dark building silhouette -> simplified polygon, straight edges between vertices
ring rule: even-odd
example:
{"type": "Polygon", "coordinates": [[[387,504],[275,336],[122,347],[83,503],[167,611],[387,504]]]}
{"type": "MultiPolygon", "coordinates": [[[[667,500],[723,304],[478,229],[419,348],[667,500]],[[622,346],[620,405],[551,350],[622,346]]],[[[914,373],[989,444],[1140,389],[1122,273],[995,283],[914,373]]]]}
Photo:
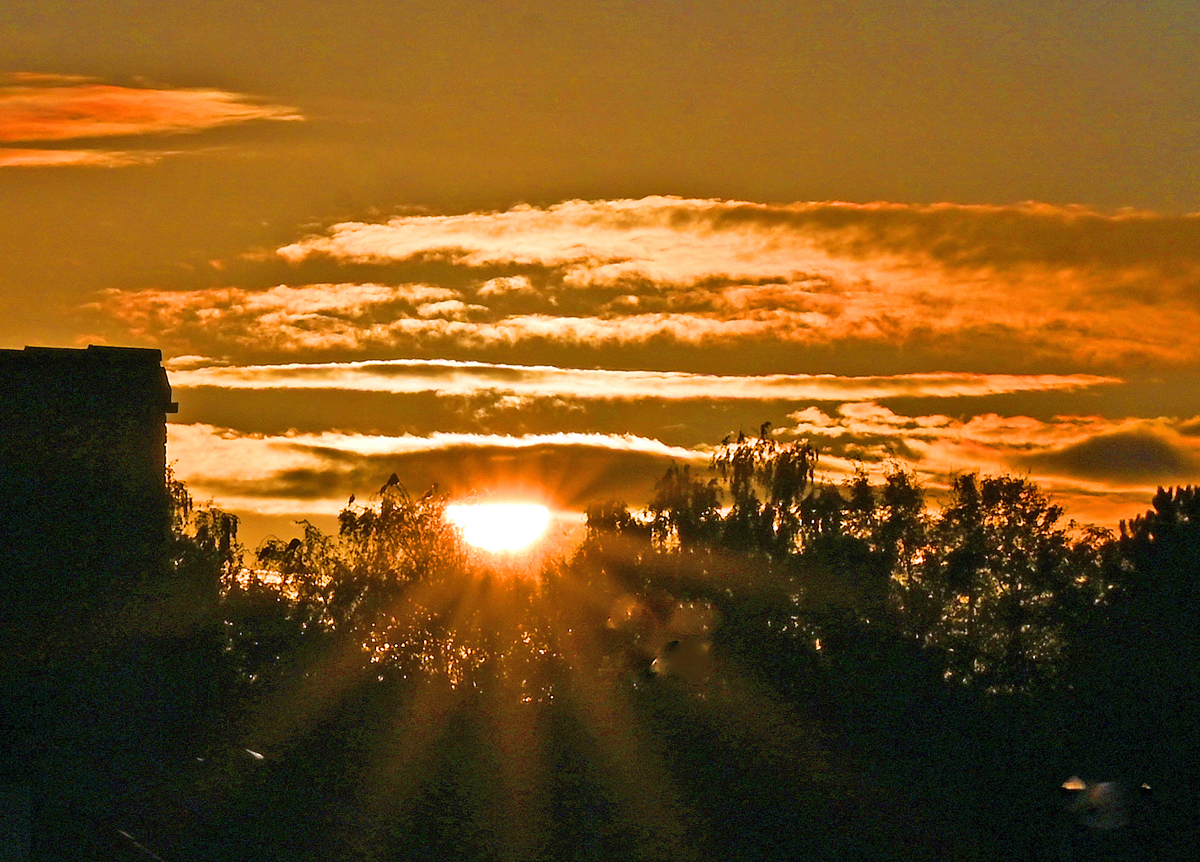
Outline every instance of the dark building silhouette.
{"type": "Polygon", "coordinates": [[[166,484],[166,414],[176,411],[160,350],[90,346],[85,349],[27,348],[0,351],[0,578],[8,607],[4,617],[14,613],[28,623],[44,622],[44,614],[82,610],[108,592],[152,578],[164,567],[171,516],[166,484]]]}
{"type": "Polygon", "coordinates": [[[193,730],[197,699],[203,698],[214,641],[203,632],[189,639],[180,632],[186,606],[170,564],[172,508],[166,477],[166,416],[176,410],[159,350],[91,346],[85,349],[30,348],[0,352],[0,682],[0,859],[149,859],[121,830],[134,828],[126,811],[137,788],[149,783],[157,767],[193,730]]]}

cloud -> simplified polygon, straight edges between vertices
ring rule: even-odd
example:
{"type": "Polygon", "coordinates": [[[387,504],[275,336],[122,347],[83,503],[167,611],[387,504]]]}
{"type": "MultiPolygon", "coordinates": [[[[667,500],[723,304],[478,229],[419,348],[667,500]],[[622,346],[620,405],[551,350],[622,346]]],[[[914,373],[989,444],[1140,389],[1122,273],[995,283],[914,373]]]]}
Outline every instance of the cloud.
{"type": "Polygon", "coordinates": [[[171,380],[176,387],[204,386],[231,389],[314,389],[401,393],[433,392],[455,395],[496,392],[532,397],[555,397],[581,399],[753,400],[854,401],[900,397],[948,397],[981,396],[1020,392],[1067,391],[1121,382],[1114,378],[1089,375],[995,375],[964,373],[936,373],[862,377],[805,374],[791,375],[722,376],[680,372],[562,368],[448,360],[389,360],[356,362],[244,366],[206,365],[190,362],[172,368],[171,380]]]}
{"type": "Polygon", "coordinates": [[[972,294],[957,304],[973,304],[972,313],[952,312],[924,293],[907,298],[902,290],[857,288],[839,296],[813,294],[806,285],[752,302],[758,288],[737,286],[737,302],[730,302],[718,288],[670,292],[658,286],[636,296],[625,294],[590,305],[591,314],[573,313],[568,302],[538,297],[535,310],[514,314],[493,308],[488,297],[423,285],[346,284],[264,288],[209,288],[190,291],[108,290],[90,307],[128,326],[130,334],[142,336],[150,319],[157,339],[169,339],[190,352],[227,353],[233,348],[257,347],[287,353],[325,349],[368,351],[384,348],[403,350],[421,344],[472,350],[533,344],[594,348],[647,345],[659,341],[698,347],[730,348],[766,343],[826,349],[888,346],[958,364],[967,359],[1025,368],[1066,362],[1103,372],[1151,362],[1176,364],[1200,358],[1200,309],[1177,303],[1157,308],[1118,307],[1084,313],[1074,308],[1075,323],[1067,323],[1046,309],[1043,317],[1022,309],[1021,291],[972,294]],[[350,305],[342,310],[333,303],[313,308],[304,297],[344,292],[350,305]],[[444,298],[421,304],[405,303],[406,297],[420,291],[444,291],[444,298]],[[655,309],[685,302],[695,310],[655,309]],[[356,298],[365,293],[375,294],[367,303],[356,298]]]}
{"type": "Polygon", "coordinates": [[[709,452],[665,445],[656,440],[628,435],[564,433],[519,436],[440,433],[423,437],[335,434],[244,435],[229,429],[200,424],[168,425],[168,451],[179,475],[198,496],[212,495],[220,504],[258,512],[307,512],[329,514],[340,510],[351,492],[365,499],[394,471],[411,491],[418,492],[437,482],[441,490],[455,497],[496,492],[539,497],[560,508],[579,510],[591,499],[646,494],[672,460],[706,464],[709,452]]]}
{"type": "MultiPolygon", "coordinates": [[[[261,291],[232,287],[182,291],[109,289],[88,306],[126,325],[130,334],[139,338],[152,331],[157,339],[167,339],[196,351],[226,352],[232,347],[267,349],[290,353],[318,350],[369,350],[427,344],[477,349],[541,342],[559,345],[597,347],[642,344],[665,337],[680,343],[710,345],[768,338],[785,342],[830,341],[827,318],[819,313],[801,313],[786,309],[758,310],[749,315],[712,311],[700,313],[659,312],[636,314],[611,313],[606,316],[576,316],[560,313],[493,314],[487,304],[463,301],[457,292],[425,285],[391,285],[346,283],[272,287],[261,291]],[[430,301],[412,302],[423,295],[430,301]]],[[[839,327],[845,337],[876,338],[880,332],[875,322],[851,322],[839,327]]]]}
{"type": "Polygon", "coordinates": [[[802,203],[786,205],[654,197],[447,215],[407,214],[376,223],[342,222],[271,251],[253,250],[178,290],[160,286],[104,291],[91,306],[87,329],[137,343],[164,343],[188,359],[172,364],[172,381],[213,412],[193,418],[273,432],[265,438],[208,429],[190,450],[200,459],[233,447],[220,461],[204,487],[248,506],[318,504],[331,509],[402,465],[416,488],[445,474],[456,489],[535,476],[572,501],[587,496],[555,460],[623,496],[615,475],[644,490],[680,452],[702,465],[707,444],[721,438],[751,404],[769,407],[768,419],[792,412],[781,438],[809,437],[821,447],[821,468],[834,480],[864,463],[878,474],[889,461],[910,466],[934,489],[962,470],[1027,473],[1050,491],[1110,523],[1129,514],[1110,507],[1152,494],[1154,484],[1195,481],[1200,454],[1200,420],[1170,418],[1171,406],[1145,407],[1154,400],[1184,404],[1181,382],[1200,361],[1200,217],[1134,212],[1100,213],[1080,207],[802,203]],[[597,443],[620,435],[567,438],[542,433],[562,429],[638,432],[638,440],[679,444],[674,454],[642,444],[619,449],[597,443]],[[365,451],[358,437],[279,435],[293,424],[315,431],[335,425],[372,433],[382,449],[365,451]],[[463,428],[512,434],[456,437],[432,433],[463,428]],[[959,398],[952,409],[917,400],[959,398]],[[850,369],[853,377],[796,372],[850,369]],[[1128,410],[1146,410],[1159,418],[1130,418],[1128,410]]]}
{"type": "Polygon", "coordinates": [[[0,148],[0,167],[125,167],[155,163],[165,156],[178,153],[175,151],[115,151],[0,148]]]}
{"type": "Polygon", "coordinates": [[[457,299],[448,299],[435,302],[422,303],[417,309],[418,316],[425,319],[436,318],[459,320],[463,318],[469,313],[475,311],[486,311],[486,307],[475,305],[470,306],[457,299]]]}
{"type": "MultiPolygon", "coordinates": [[[[435,266],[456,285],[456,295],[433,301],[463,304],[340,316],[329,309],[292,325],[298,313],[280,303],[282,329],[255,324],[255,304],[223,307],[228,293],[200,291],[179,303],[223,309],[218,316],[164,319],[170,334],[188,337],[193,352],[217,352],[204,345],[240,332],[280,350],[404,348],[414,344],[437,344],[471,350],[534,343],[595,348],[668,342],[698,347],[774,343],[826,349],[887,346],[946,362],[987,359],[1006,368],[1063,365],[1106,371],[1150,364],[1184,365],[1200,360],[1200,217],[1127,212],[1106,215],[1076,207],[811,203],[786,205],[654,197],[640,200],[571,201],[545,208],[521,206],[503,212],[399,216],[383,223],[345,222],[276,250],[299,274],[312,269],[378,272],[376,284],[402,292],[406,274],[435,266]]],[[[115,314],[164,304],[162,291],[129,291],[104,307],[115,314]]]]}
{"type": "MultiPolygon", "coordinates": [[[[558,507],[582,509],[588,502],[610,496],[643,503],[669,461],[706,465],[713,446],[674,446],[649,437],[626,434],[564,433],[521,434],[433,433],[424,436],[332,433],[249,434],[203,424],[171,424],[168,449],[181,477],[201,495],[211,494],[228,506],[230,498],[253,510],[334,512],[351,492],[363,496],[394,470],[413,491],[437,482],[452,495],[519,489],[552,498],[558,507]]],[[[821,475],[835,482],[863,464],[876,475],[889,463],[913,468],[931,488],[946,487],[952,474],[966,471],[1028,473],[1048,490],[1080,496],[1128,492],[1148,498],[1157,484],[1182,484],[1200,479],[1200,441],[1183,433],[1196,420],[1146,419],[1107,420],[1100,417],[1060,416],[1049,420],[988,414],[962,419],[937,414],[905,416],[871,402],[855,402],[824,410],[813,406],[792,414],[792,423],[775,431],[777,439],[807,439],[819,447],[821,475]]],[[[1113,522],[1129,512],[1106,512],[1113,522]]]]}
{"type": "Polygon", "coordinates": [[[478,290],[478,295],[482,297],[517,294],[522,295],[529,295],[537,292],[528,276],[504,276],[487,280],[478,290]]]}
{"type": "Polygon", "coordinates": [[[118,136],[189,133],[254,120],[298,120],[303,118],[295,109],[277,105],[256,103],[250,96],[214,89],[133,88],[99,83],[77,82],[64,86],[32,86],[27,83],[0,89],[0,142],[51,141],[118,136]]]}
{"type": "MultiPolygon", "coordinates": [[[[584,432],[375,434],[333,432],[256,434],[196,423],[169,425],[169,454],[179,475],[199,498],[212,497],[219,505],[247,512],[328,515],[338,512],[351,492],[366,500],[392,471],[416,494],[436,483],[452,497],[498,494],[541,499],[562,510],[579,511],[595,500],[616,498],[644,505],[669,462],[690,463],[702,473],[713,451],[712,445],[671,445],[649,436],[584,432]]],[[[1028,475],[1080,517],[1113,525],[1150,497],[1156,485],[1193,483],[1200,480],[1200,439],[1187,435],[1198,419],[1107,419],[1096,416],[1058,416],[1047,419],[989,413],[963,418],[937,414],[903,415],[874,402],[851,402],[832,407],[807,406],[774,432],[777,440],[806,439],[818,446],[820,478],[836,483],[863,466],[877,479],[890,464],[912,469],[932,492],[947,488],[953,474],[969,471],[1028,475]]]]}
{"type": "Polygon", "coordinates": [[[51,84],[63,85],[72,84],[92,83],[96,80],[88,76],[54,73],[42,73],[19,71],[0,75],[0,81],[22,84],[36,84],[40,85],[51,84]]]}
{"type": "Polygon", "coordinates": [[[1188,436],[1196,436],[1200,437],[1200,415],[1180,424],[1177,429],[1179,433],[1188,436]]]}
{"type": "Polygon", "coordinates": [[[873,261],[889,270],[925,260],[956,271],[988,270],[1018,274],[1025,265],[1099,269],[1180,266],[1195,273],[1200,237],[1200,215],[1171,216],[1130,211],[1107,215],[1083,208],[1030,204],[1007,206],[818,202],[777,205],[735,201],[650,197],[637,200],[568,201],[542,209],[523,205],[506,211],[449,215],[401,215],[383,223],[347,222],[280,248],[277,254],[294,262],[316,254],[361,262],[399,261],[419,256],[438,256],[472,266],[502,263],[533,263],[568,267],[569,282],[613,282],[635,276],[655,282],[693,283],[715,275],[733,278],[792,278],[807,271],[806,260],[837,273],[837,261],[873,261]]]}
{"type": "Polygon", "coordinates": [[[1032,469],[1091,480],[1128,485],[1182,484],[1200,478],[1200,447],[1143,429],[1098,436],[1052,451],[1029,456],[1026,460],[1032,469]]]}
{"type": "Polygon", "coordinates": [[[1181,484],[1200,479],[1200,441],[1187,435],[1195,420],[1126,418],[1108,419],[1098,416],[1057,416],[1047,420],[987,413],[964,418],[936,414],[906,416],[873,402],[845,404],[829,412],[813,406],[790,415],[794,424],[779,430],[784,436],[810,439],[825,453],[824,466],[845,474],[861,462],[879,468],[888,463],[900,463],[922,474],[929,483],[943,488],[952,473],[970,471],[989,473],[1028,472],[1045,487],[1076,492],[1104,493],[1116,489],[1151,494],[1158,483],[1181,484]]]}
{"type": "MultiPolygon", "coordinates": [[[[215,89],[117,86],[75,76],[18,74],[8,76],[8,86],[0,86],[0,143],[55,142],[74,140],[192,133],[259,120],[290,121],[303,119],[294,108],[266,103],[244,94],[215,89]]],[[[52,150],[0,148],[0,167],[100,166],[113,167],[152,163],[170,152],[104,151],[93,149],[52,150]]]]}
{"type": "Polygon", "coordinates": [[[447,313],[458,318],[466,308],[458,301],[458,292],[430,285],[322,284],[293,287],[281,284],[261,291],[234,287],[189,291],[146,290],[140,291],[105,290],[90,307],[122,322],[132,336],[141,337],[151,333],[156,340],[168,339],[177,344],[192,343],[199,348],[215,342],[247,348],[287,351],[341,347],[358,348],[391,344],[399,337],[443,332],[449,321],[435,315],[447,313]],[[436,316],[431,320],[421,316],[422,312],[436,316]]]}

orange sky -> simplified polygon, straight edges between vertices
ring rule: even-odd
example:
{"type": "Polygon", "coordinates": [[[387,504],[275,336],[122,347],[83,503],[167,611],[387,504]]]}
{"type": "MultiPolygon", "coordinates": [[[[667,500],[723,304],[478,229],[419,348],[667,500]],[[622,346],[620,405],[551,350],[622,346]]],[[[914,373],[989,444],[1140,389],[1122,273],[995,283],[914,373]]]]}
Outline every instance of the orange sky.
{"type": "Polygon", "coordinates": [[[290,531],[295,518],[334,513],[352,492],[364,500],[394,470],[411,489],[534,490],[569,511],[605,495],[639,502],[672,458],[702,466],[723,435],[770,420],[780,438],[807,437],[820,446],[825,477],[905,463],[935,489],[955,470],[1012,471],[1033,477],[1080,519],[1111,523],[1144,509],[1155,485],[1200,482],[1200,82],[1200,10],[1193,3],[869,2],[846,7],[806,2],[352,2],[337,4],[11,2],[0,15],[0,226],[0,347],[102,343],[161,347],[182,408],[170,430],[170,456],[195,493],[247,516],[247,540],[290,531]]]}

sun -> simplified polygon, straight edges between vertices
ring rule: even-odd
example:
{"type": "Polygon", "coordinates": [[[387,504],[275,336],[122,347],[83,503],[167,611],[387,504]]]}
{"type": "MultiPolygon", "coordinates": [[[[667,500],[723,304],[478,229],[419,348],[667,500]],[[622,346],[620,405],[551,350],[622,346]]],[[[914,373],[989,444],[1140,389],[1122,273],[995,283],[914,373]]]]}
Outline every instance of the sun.
{"type": "Polygon", "coordinates": [[[446,507],[446,518],[459,529],[465,541],[476,548],[491,552],[510,552],[522,550],[532,544],[544,534],[551,518],[550,512],[545,506],[529,503],[482,503],[478,504],[452,504],[446,507]]]}

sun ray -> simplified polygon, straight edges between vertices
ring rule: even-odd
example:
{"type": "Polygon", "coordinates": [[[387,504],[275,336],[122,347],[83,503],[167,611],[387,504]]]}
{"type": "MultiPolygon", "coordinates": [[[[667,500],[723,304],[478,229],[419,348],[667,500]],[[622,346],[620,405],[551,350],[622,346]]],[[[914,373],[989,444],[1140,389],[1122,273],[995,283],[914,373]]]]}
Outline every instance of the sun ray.
{"type": "MultiPolygon", "coordinates": [[[[564,595],[574,595],[584,600],[577,602],[566,601],[558,609],[554,636],[562,657],[561,675],[566,688],[559,704],[584,734],[598,771],[598,780],[606,795],[617,802],[616,815],[625,827],[634,829],[640,849],[647,857],[681,859],[699,858],[698,848],[692,846],[688,836],[693,816],[684,803],[681,790],[653,740],[617,681],[604,673],[604,649],[592,635],[594,620],[587,617],[596,613],[596,589],[580,584],[565,584],[564,595]]],[[[599,592],[617,594],[619,586],[602,572],[599,592]]]]}
{"type": "MultiPolygon", "coordinates": [[[[399,836],[420,836],[457,853],[482,840],[501,858],[544,858],[580,852],[627,852],[678,859],[700,858],[720,846],[722,818],[738,819],[739,793],[753,793],[747,828],[756,828],[763,811],[787,824],[794,848],[848,840],[843,827],[822,825],[830,810],[847,811],[855,826],[891,842],[890,834],[914,824],[903,794],[865,779],[864,767],[831,752],[830,734],[812,705],[780,692],[729,649],[715,636],[747,602],[790,612],[789,578],[759,571],[742,555],[705,550],[689,555],[663,553],[638,534],[610,536],[569,563],[553,563],[538,577],[511,578],[489,553],[468,556],[401,587],[342,637],[325,640],[323,650],[281,678],[282,686],[258,708],[250,735],[259,751],[312,750],[330,717],[366,725],[340,754],[355,777],[339,834],[347,855],[369,858],[393,852],[399,836]],[[668,668],[663,645],[686,641],[702,648],[707,662],[690,669],[668,668]],[[773,777],[760,788],[746,785],[746,776],[761,772],[773,777]],[[589,846],[579,833],[589,831],[605,836],[589,846]]],[[[527,567],[546,563],[534,553],[527,567]]]]}
{"type": "MultiPolygon", "coordinates": [[[[389,725],[377,735],[381,748],[373,752],[357,789],[356,822],[345,838],[349,842],[387,842],[387,835],[380,835],[380,830],[406,811],[408,805],[420,795],[434,777],[438,747],[450,731],[453,718],[466,707],[466,702],[473,693],[465,686],[456,683],[453,674],[433,674],[422,672],[412,677],[400,690],[403,694],[389,725]]],[[[443,632],[452,632],[464,628],[474,610],[482,605],[480,595],[486,586],[478,579],[464,578],[459,581],[457,594],[446,601],[447,615],[443,632]]]]}
{"type": "Polygon", "coordinates": [[[543,712],[550,700],[539,700],[530,694],[530,686],[544,691],[546,656],[539,652],[540,646],[528,631],[537,621],[518,611],[533,609],[523,598],[531,592],[523,585],[502,591],[486,608],[490,631],[495,631],[496,660],[485,677],[483,717],[494,745],[492,750],[498,779],[492,786],[488,808],[494,831],[499,839],[502,858],[523,859],[545,858],[553,825],[549,813],[547,743],[543,712]],[[512,607],[519,602],[526,607],[512,607]]]}

